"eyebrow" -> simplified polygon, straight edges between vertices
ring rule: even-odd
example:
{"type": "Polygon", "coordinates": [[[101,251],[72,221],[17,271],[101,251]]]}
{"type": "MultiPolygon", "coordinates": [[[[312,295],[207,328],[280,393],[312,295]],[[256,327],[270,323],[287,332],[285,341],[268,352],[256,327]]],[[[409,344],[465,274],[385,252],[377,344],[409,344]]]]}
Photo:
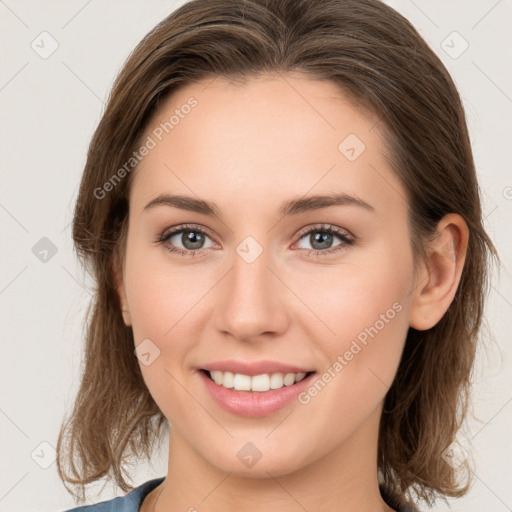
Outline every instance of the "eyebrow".
{"type": "MultiPolygon", "coordinates": [[[[360,207],[369,211],[375,214],[375,208],[368,203],[361,199],[347,194],[341,193],[342,194],[322,195],[317,195],[299,198],[288,201],[282,204],[278,210],[278,214],[282,217],[292,215],[296,215],[333,206],[340,206],[351,205],[360,207]]],[[[192,197],[179,195],[161,194],[149,202],[143,209],[144,212],[158,206],[167,206],[195,212],[209,216],[221,218],[220,210],[215,203],[192,197]]]]}

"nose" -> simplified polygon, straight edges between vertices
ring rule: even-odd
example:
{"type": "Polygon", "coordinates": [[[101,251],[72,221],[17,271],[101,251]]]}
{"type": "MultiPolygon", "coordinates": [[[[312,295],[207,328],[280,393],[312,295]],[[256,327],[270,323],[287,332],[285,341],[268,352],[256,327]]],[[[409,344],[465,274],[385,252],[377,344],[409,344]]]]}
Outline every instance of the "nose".
{"type": "Polygon", "coordinates": [[[225,335],[229,334],[234,338],[241,341],[252,341],[262,338],[277,337],[287,330],[289,319],[289,310],[286,306],[286,288],[276,274],[269,255],[264,251],[253,261],[247,260],[235,252],[231,269],[223,280],[219,299],[216,304],[215,311],[215,327],[225,335]]]}

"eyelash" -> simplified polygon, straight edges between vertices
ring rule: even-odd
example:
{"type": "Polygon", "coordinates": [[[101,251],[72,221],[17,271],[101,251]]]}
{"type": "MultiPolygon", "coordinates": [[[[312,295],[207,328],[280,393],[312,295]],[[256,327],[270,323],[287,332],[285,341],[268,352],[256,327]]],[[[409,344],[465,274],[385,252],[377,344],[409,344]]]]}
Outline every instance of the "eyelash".
{"type": "MultiPolygon", "coordinates": [[[[349,235],[346,231],[340,229],[332,225],[321,224],[310,228],[299,236],[299,240],[310,234],[315,232],[326,233],[338,236],[341,239],[342,243],[336,246],[326,250],[304,249],[309,251],[308,255],[313,253],[319,256],[325,256],[346,249],[346,246],[350,246],[354,244],[356,240],[353,236],[349,235]]],[[[169,252],[185,256],[194,256],[201,253],[204,249],[199,249],[194,251],[181,249],[170,245],[165,245],[167,241],[177,234],[189,231],[203,234],[211,238],[209,234],[204,230],[197,226],[191,225],[181,225],[169,232],[161,235],[154,243],[164,246],[169,252]]]]}

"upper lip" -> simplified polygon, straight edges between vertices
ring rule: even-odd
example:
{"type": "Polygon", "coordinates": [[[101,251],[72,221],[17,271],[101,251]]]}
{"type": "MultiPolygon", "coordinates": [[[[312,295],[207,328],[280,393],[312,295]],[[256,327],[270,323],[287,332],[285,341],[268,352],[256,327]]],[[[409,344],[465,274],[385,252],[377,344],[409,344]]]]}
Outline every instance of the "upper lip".
{"type": "Polygon", "coordinates": [[[209,370],[215,370],[243,374],[250,376],[265,374],[282,373],[307,373],[315,371],[315,370],[276,361],[267,360],[253,361],[229,360],[225,360],[223,361],[216,361],[205,365],[200,369],[209,370]]]}

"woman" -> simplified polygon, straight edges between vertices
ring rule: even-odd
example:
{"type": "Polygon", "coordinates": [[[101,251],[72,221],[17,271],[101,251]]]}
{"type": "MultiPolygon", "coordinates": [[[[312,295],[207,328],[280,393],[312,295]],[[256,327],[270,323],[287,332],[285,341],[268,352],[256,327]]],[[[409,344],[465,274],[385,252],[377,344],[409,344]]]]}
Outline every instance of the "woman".
{"type": "Polygon", "coordinates": [[[126,496],[82,510],[97,511],[235,510],[414,511],[421,500],[430,505],[440,496],[463,496],[469,486],[466,460],[457,469],[448,458],[465,413],[469,383],[486,290],[488,258],[496,252],[483,227],[479,193],[463,108],[457,91],[446,69],[407,20],[378,0],[267,1],[193,0],[176,10],[145,37],[122,68],[91,144],[75,211],[73,239],[85,265],[90,265],[98,286],[88,325],[84,372],[73,412],[60,431],[57,460],[60,477],[84,493],[85,485],[108,475],[125,491],[132,490],[121,473],[130,456],[148,456],[165,431],[170,436],[167,476],[144,483],[126,496]]]}

